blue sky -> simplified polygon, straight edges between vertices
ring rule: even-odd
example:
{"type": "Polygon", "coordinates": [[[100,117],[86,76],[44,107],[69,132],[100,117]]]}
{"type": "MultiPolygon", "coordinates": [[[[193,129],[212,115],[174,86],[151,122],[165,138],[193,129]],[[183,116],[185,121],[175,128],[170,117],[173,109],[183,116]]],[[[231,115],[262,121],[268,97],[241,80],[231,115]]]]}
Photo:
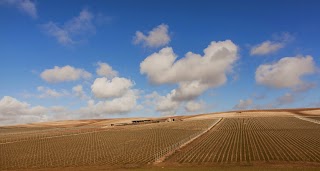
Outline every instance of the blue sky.
{"type": "Polygon", "coordinates": [[[0,0],[0,80],[0,124],[9,124],[68,119],[177,115],[243,109],[272,108],[315,107],[320,106],[319,85],[319,48],[320,34],[319,11],[320,3],[316,1],[223,1],[193,1],[181,3],[181,1],[43,1],[21,0],[0,0]]]}

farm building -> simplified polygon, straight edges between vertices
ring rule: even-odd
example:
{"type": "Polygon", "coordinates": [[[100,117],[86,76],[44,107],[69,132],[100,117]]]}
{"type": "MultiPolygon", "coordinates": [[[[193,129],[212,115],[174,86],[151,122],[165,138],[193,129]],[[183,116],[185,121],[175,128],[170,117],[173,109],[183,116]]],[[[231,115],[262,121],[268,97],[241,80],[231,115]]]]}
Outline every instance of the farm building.
{"type": "Polygon", "coordinates": [[[177,120],[174,118],[169,118],[168,117],[167,122],[172,122],[177,120]]]}

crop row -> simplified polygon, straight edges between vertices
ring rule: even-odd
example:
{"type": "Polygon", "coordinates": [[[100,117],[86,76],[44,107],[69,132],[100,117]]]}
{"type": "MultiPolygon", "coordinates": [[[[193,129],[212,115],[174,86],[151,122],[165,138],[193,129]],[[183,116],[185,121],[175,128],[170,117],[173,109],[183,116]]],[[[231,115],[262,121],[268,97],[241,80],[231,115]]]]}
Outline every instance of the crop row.
{"type": "Polygon", "coordinates": [[[215,125],[221,121],[221,118],[217,119],[214,120],[214,121],[208,128],[191,135],[180,141],[164,149],[157,153],[155,158],[154,161],[158,163],[158,162],[162,162],[165,158],[173,153],[180,148],[190,143],[204,134],[214,127],[215,125]]]}
{"type": "Polygon", "coordinates": [[[287,162],[307,162],[320,164],[320,125],[308,122],[292,117],[264,117],[260,118],[226,118],[211,131],[198,140],[189,145],[169,158],[166,162],[170,162],[206,164],[220,165],[231,164],[242,164],[246,165],[258,162],[268,163],[287,162]]]}
{"type": "Polygon", "coordinates": [[[27,131],[18,131],[7,133],[0,133],[0,144],[3,144],[17,142],[21,142],[31,140],[35,140],[49,138],[63,136],[79,134],[87,133],[91,132],[95,132],[103,130],[99,127],[95,126],[96,127],[87,127],[67,128],[50,128],[41,130],[27,131]]]}
{"type": "Polygon", "coordinates": [[[212,124],[213,120],[199,120],[197,121],[188,121],[164,123],[118,127],[107,129],[101,129],[94,132],[68,136],[61,136],[49,138],[35,138],[24,141],[4,144],[0,144],[0,170],[5,169],[41,168],[62,167],[70,167],[94,165],[105,165],[109,166],[126,165],[142,165],[153,162],[157,154],[168,147],[196,133],[206,129],[212,124]]]}

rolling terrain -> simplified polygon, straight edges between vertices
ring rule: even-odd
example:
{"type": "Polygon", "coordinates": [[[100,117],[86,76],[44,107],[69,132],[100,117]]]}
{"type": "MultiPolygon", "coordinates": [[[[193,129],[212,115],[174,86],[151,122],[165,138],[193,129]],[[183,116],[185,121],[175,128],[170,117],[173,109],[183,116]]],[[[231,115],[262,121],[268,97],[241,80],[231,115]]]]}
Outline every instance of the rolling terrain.
{"type": "Polygon", "coordinates": [[[169,118],[138,118],[62,121],[0,127],[0,170],[69,170],[78,169],[90,170],[148,168],[175,168],[228,167],[247,167],[251,168],[260,167],[281,167],[320,168],[320,109],[287,109],[289,110],[247,111],[240,111],[173,117],[169,118]],[[133,120],[143,122],[138,124],[132,124],[133,120]]]}

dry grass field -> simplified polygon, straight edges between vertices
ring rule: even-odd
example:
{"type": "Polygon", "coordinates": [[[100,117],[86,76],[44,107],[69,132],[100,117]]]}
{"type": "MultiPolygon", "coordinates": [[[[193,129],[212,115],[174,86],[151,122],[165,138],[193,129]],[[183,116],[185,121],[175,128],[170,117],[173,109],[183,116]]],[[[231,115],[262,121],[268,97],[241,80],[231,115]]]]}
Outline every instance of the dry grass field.
{"type": "Polygon", "coordinates": [[[171,170],[187,169],[192,170],[210,170],[210,168],[217,168],[214,170],[223,170],[230,167],[240,170],[261,170],[269,167],[315,169],[320,168],[320,124],[310,121],[319,120],[320,110],[300,110],[242,111],[186,116],[180,116],[178,121],[136,125],[116,126],[109,126],[115,123],[129,123],[134,118],[99,120],[65,121],[14,126],[0,127],[0,170],[100,170],[121,169],[125,168],[145,170],[158,170],[164,168],[171,170]],[[159,162],[155,162],[160,158],[164,158],[159,162]],[[313,120],[302,120],[308,118],[313,120]]]}

